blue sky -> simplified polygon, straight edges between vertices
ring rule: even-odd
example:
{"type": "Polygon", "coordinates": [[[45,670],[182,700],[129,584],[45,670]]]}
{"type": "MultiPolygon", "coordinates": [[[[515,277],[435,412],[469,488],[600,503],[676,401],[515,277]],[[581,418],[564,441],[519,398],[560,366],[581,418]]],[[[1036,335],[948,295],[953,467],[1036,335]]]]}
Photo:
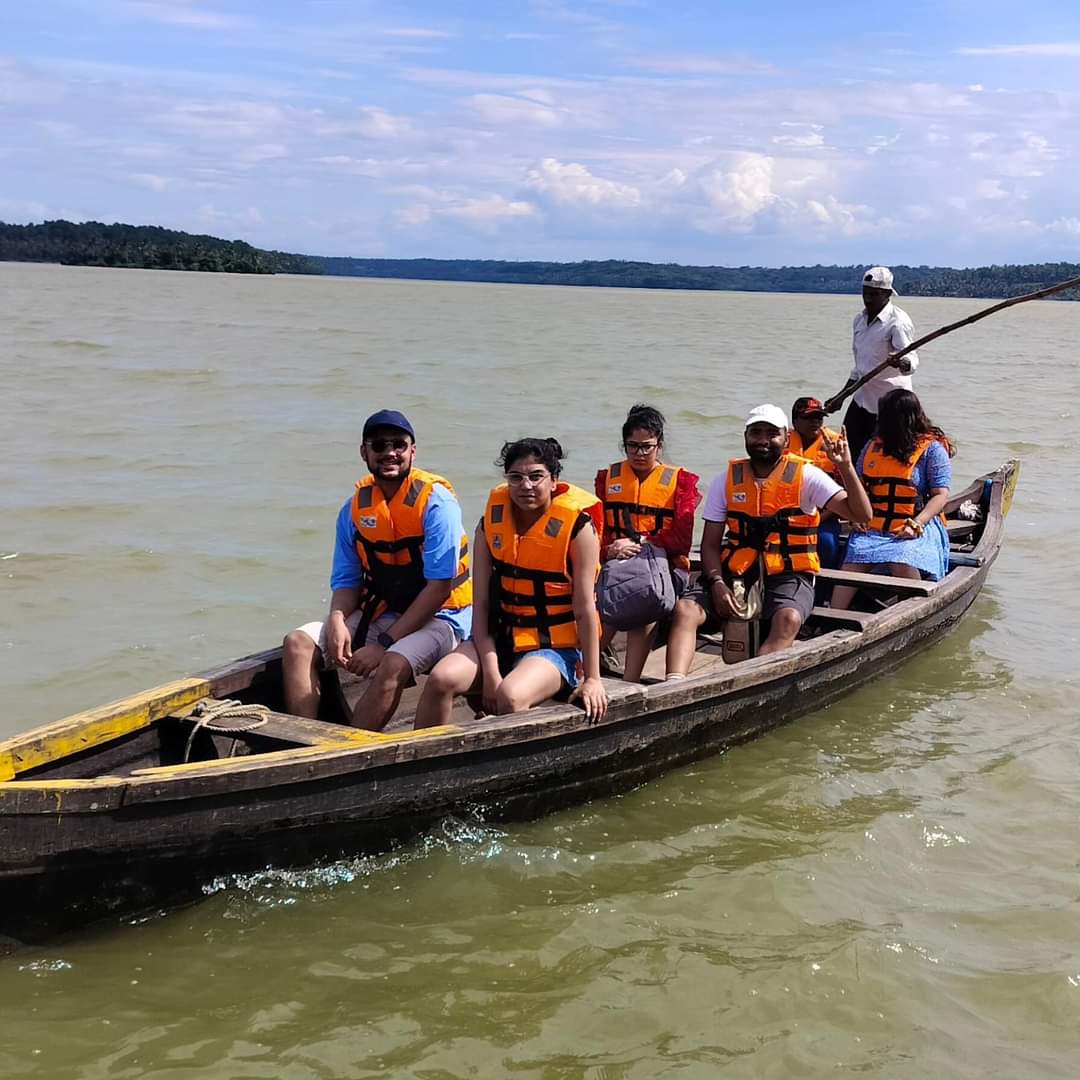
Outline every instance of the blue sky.
{"type": "Polygon", "coordinates": [[[673,0],[510,0],[464,4],[346,0],[41,0],[4,6],[0,19],[0,219],[19,222],[55,217],[148,223],[243,238],[263,246],[324,254],[545,259],[626,258],[710,264],[916,263],[967,265],[1080,258],[1080,8],[1065,3],[947,0],[903,4],[678,2],[673,0]]]}

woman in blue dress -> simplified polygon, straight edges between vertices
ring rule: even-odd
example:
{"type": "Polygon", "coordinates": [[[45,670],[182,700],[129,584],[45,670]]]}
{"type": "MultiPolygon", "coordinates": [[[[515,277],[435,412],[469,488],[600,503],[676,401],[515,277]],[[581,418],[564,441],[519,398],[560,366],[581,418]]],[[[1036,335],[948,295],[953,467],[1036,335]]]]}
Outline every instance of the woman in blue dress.
{"type": "MultiPolygon", "coordinates": [[[[879,566],[894,576],[917,579],[940,580],[948,570],[949,538],[941,517],[950,492],[952,449],[945,434],[927,418],[915,393],[905,389],[895,389],[880,399],[876,435],[861,453],[856,467],[870,495],[874,516],[866,531],[851,533],[842,570],[872,572],[879,566]]],[[[847,609],[855,595],[855,587],[836,585],[831,602],[832,608],[847,609]]]]}

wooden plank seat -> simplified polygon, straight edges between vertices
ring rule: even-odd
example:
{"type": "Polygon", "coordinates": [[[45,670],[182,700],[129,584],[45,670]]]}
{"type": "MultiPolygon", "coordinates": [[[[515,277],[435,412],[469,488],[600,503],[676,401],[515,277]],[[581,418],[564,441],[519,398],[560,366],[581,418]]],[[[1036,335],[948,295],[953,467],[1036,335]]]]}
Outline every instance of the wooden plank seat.
{"type": "Polygon", "coordinates": [[[841,627],[863,631],[866,627],[867,623],[876,613],[834,609],[829,607],[815,606],[811,612],[811,617],[819,622],[836,624],[841,627]]]}
{"type": "MultiPolygon", "coordinates": [[[[234,734],[216,728],[212,720],[204,729],[208,735],[232,739],[270,739],[289,743],[299,746],[317,746],[352,741],[371,733],[361,731],[345,725],[310,719],[290,714],[270,711],[264,721],[257,724],[253,721],[250,729],[234,734]]],[[[196,718],[189,711],[171,714],[167,719],[189,725],[197,723],[196,718]]],[[[244,726],[248,721],[242,719],[237,721],[237,727],[244,726]]],[[[229,722],[226,718],[222,723],[226,727],[229,722]]]]}
{"type": "Polygon", "coordinates": [[[981,524],[981,522],[972,521],[960,519],[946,521],[946,528],[950,541],[954,541],[969,538],[977,531],[981,524]]]}
{"type": "Polygon", "coordinates": [[[818,580],[839,584],[850,585],[862,588],[892,591],[905,596],[930,596],[939,583],[903,578],[882,574],[871,574],[853,571],[822,569],[818,575],[818,580]]]}

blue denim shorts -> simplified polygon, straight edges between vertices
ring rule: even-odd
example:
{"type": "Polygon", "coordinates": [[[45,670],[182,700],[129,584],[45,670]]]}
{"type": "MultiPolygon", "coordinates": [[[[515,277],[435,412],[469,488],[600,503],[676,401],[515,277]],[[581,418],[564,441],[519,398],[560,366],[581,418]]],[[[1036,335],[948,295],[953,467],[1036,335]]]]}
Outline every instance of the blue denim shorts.
{"type": "Polygon", "coordinates": [[[577,688],[578,680],[578,667],[582,660],[582,652],[575,648],[556,649],[552,648],[542,648],[513,655],[509,665],[511,669],[525,659],[530,658],[540,658],[552,664],[559,672],[566,686],[571,689],[577,688]]]}

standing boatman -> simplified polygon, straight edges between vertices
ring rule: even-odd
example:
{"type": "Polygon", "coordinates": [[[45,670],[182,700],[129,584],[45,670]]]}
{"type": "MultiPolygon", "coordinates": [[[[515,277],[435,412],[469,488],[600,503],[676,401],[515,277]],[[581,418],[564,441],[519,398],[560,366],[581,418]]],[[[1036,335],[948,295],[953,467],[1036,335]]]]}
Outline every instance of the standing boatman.
{"type": "MultiPolygon", "coordinates": [[[[864,308],[853,320],[853,346],[854,364],[845,389],[911,343],[914,337],[913,323],[907,313],[894,304],[893,274],[889,268],[877,266],[866,271],[862,279],[862,296],[864,308]]],[[[910,352],[862,386],[855,394],[845,416],[844,425],[853,461],[857,462],[860,452],[873,435],[876,427],[878,402],[889,391],[898,388],[912,390],[911,374],[918,366],[917,352],[910,352]]]]}

